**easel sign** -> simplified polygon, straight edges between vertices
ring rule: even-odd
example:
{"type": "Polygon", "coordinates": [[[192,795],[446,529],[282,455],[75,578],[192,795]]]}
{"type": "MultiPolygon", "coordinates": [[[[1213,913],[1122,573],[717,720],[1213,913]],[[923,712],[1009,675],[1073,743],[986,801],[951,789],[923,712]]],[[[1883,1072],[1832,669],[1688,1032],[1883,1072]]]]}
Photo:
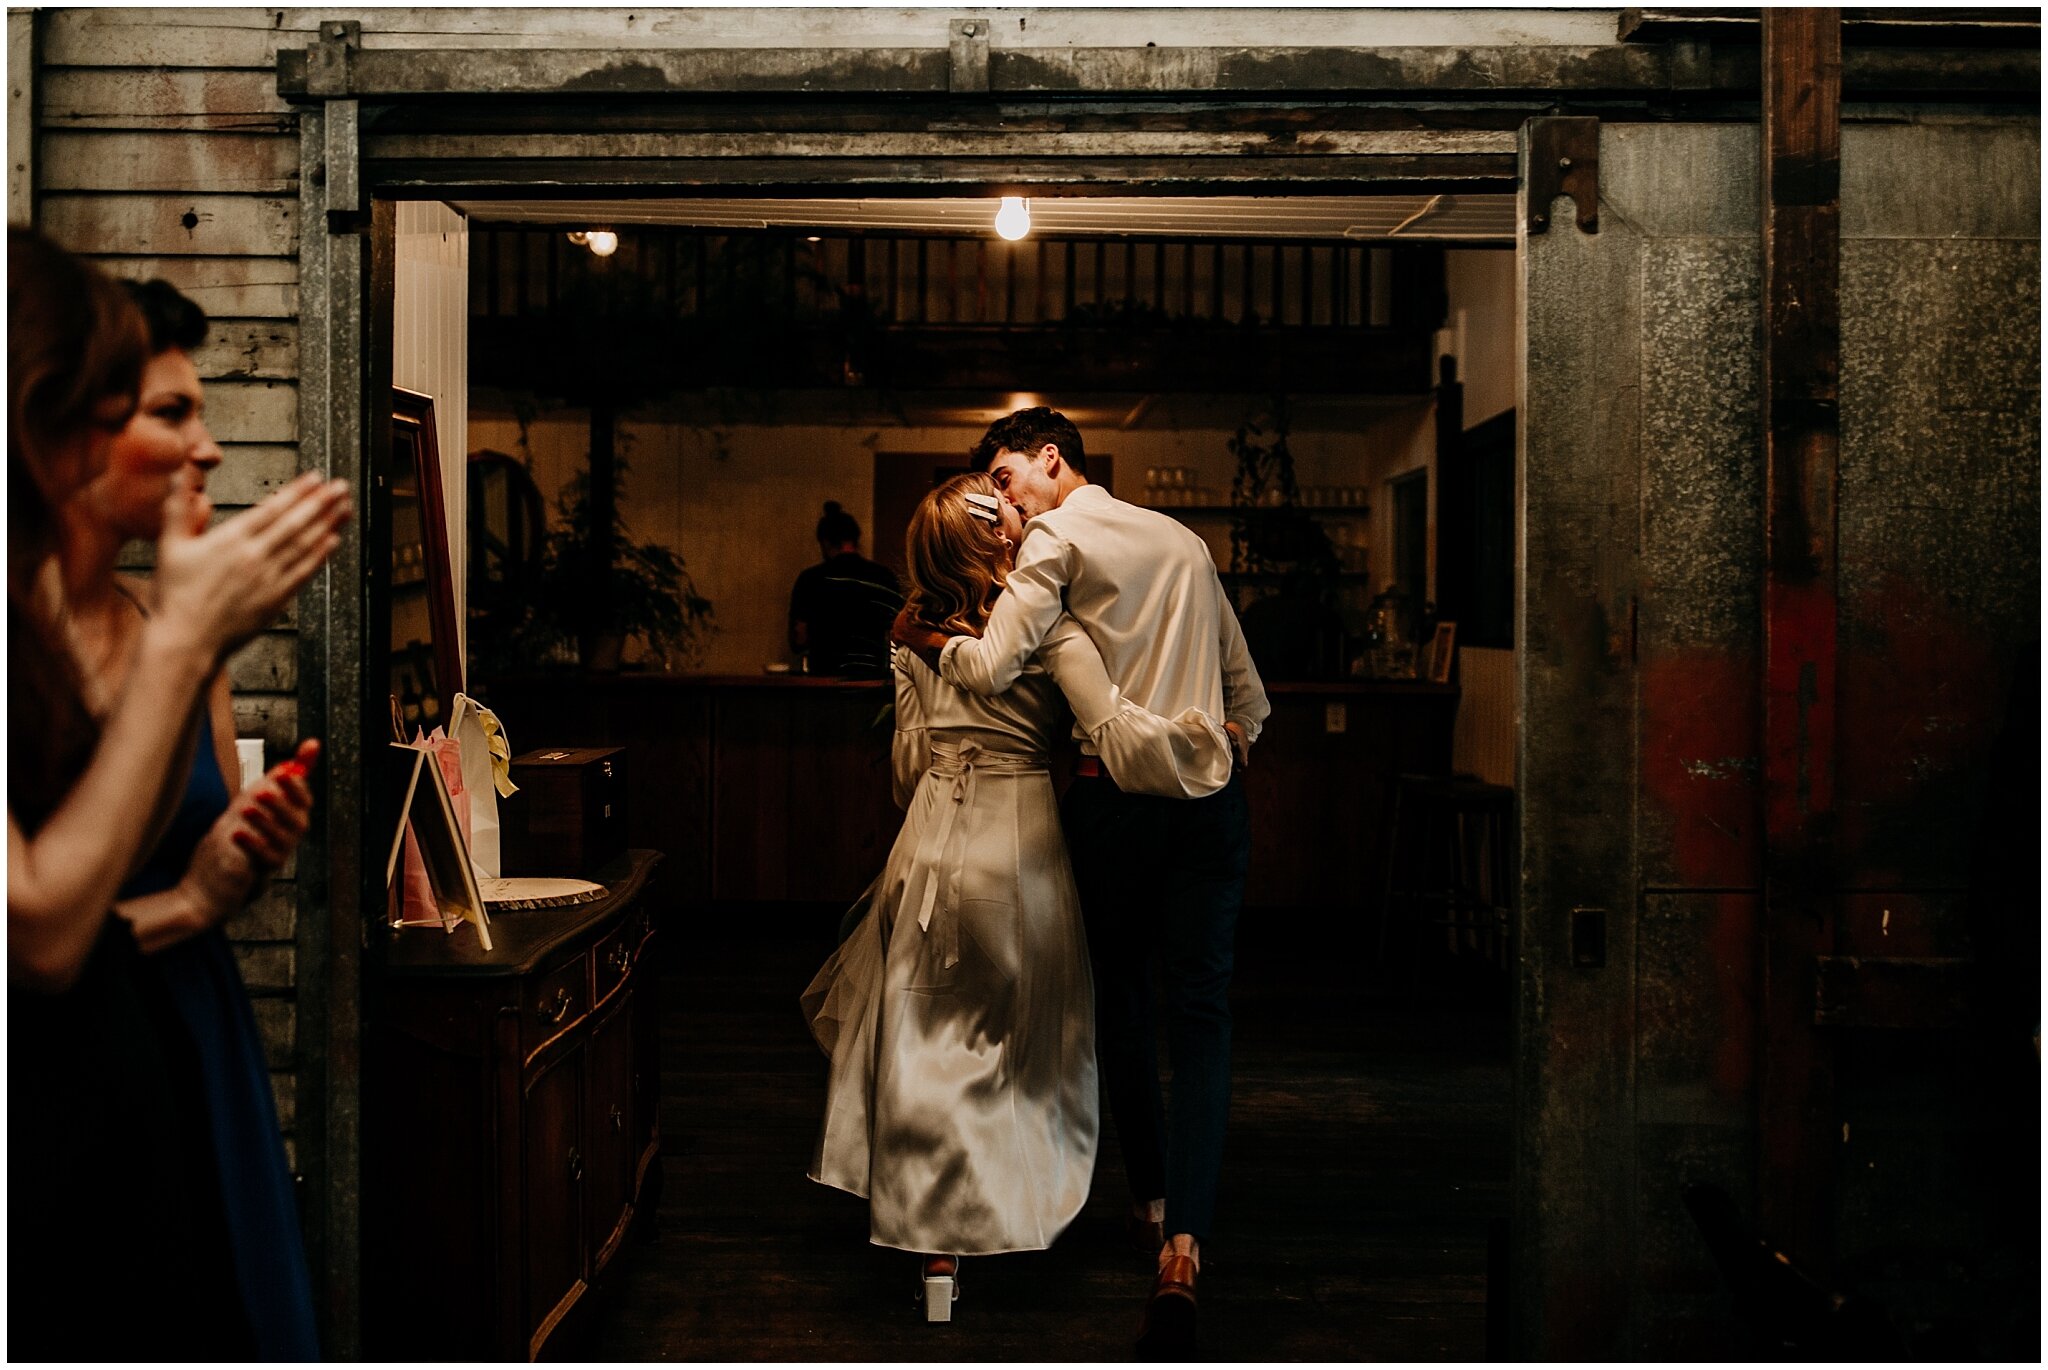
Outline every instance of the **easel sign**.
{"type": "Polygon", "coordinates": [[[441,769],[428,750],[392,742],[391,747],[405,756],[395,766],[396,773],[403,776],[404,796],[399,809],[400,816],[387,859],[387,890],[395,887],[408,828],[413,834],[439,916],[432,918],[405,918],[402,892],[395,926],[439,926],[451,934],[463,921],[475,925],[483,950],[493,950],[484,903],[441,769]]]}

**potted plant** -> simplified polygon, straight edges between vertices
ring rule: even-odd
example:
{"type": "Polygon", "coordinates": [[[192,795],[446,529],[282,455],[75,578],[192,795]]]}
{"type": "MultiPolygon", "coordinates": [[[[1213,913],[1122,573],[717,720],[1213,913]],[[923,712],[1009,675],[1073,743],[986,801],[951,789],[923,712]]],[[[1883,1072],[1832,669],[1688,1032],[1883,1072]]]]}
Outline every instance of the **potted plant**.
{"type": "MultiPolygon", "coordinates": [[[[645,658],[671,667],[689,664],[698,657],[715,616],[712,603],[698,592],[681,555],[662,543],[633,541],[623,520],[614,515],[598,528],[588,471],[569,481],[557,499],[558,518],[543,539],[539,566],[521,612],[516,609],[497,647],[502,666],[514,669],[547,663],[575,663],[592,670],[618,670],[627,641],[640,640],[645,658]]],[[[621,457],[613,461],[610,509],[616,511],[627,463],[621,457]]]]}

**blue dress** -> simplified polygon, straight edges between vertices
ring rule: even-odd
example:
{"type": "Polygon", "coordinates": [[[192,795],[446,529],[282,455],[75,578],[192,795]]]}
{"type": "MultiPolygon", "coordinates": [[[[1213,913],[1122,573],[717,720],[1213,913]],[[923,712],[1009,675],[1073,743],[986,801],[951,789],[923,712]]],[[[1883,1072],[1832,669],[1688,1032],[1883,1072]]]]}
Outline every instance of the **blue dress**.
{"type": "MultiPolygon", "coordinates": [[[[267,1062],[253,1012],[224,932],[217,926],[150,957],[196,1050],[235,1279],[259,1361],[310,1361],[319,1359],[312,1293],[267,1062]]],[[[166,833],[146,863],[119,892],[124,900],[173,888],[183,877],[200,841],[229,804],[230,796],[216,757],[210,713],[202,708],[194,765],[179,806],[166,833]]]]}

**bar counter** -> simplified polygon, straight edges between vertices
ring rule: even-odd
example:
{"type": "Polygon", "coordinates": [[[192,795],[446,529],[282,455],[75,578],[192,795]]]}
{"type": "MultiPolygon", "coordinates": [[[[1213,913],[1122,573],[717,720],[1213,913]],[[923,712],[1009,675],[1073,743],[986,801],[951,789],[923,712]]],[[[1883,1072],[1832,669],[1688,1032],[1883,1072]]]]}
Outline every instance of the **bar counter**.
{"type": "MultiPolygon", "coordinates": [[[[660,896],[687,904],[757,902],[848,904],[880,870],[901,822],[889,796],[890,682],[781,675],[680,675],[622,672],[512,676],[480,687],[480,697],[499,713],[517,753],[545,746],[625,746],[628,750],[629,844],[669,853],[658,879],[660,896]]],[[[1458,688],[1410,680],[1267,683],[1273,708],[1245,778],[1254,822],[1248,906],[1362,908],[1374,902],[1389,779],[1402,771],[1448,772],[1458,688]]],[[[1064,789],[1073,757],[1054,757],[1054,782],[1064,789]]]]}

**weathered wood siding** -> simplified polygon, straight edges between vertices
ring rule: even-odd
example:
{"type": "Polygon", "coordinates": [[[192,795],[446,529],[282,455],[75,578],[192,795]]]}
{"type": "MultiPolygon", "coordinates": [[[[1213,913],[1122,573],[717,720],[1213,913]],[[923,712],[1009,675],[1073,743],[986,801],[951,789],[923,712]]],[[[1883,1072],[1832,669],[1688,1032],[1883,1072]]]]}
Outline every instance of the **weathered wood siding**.
{"type": "MultiPolygon", "coordinates": [[[[40,65],[10,85],[10,115],[33,105],[35,120],[10,118],[10,214],[18,219],[23,192],[32,185],[39,227],[119,276],[166,279],[193,297],[215,321],[208,342],[195,359],[208,385],[208,418],[226,456],[210,490],[223,512],[245,507],[292,477],[299,467],[297,280],[297,119],[276,94],[273,53],[280,44],[303,46],[310,34],[278,23],[276,11],[46,11],[34,16],[40,65]]],[[[296,871],[290,868],[228,927],[265,1043],[288,1145],[296,1165],[296,871]]],[[[230,661],[238,735],[263,738],[272,762],[286,755],[299,736],[296,612],[230,661]]],[[[20,45],[30,16],[10,14],[10,40],[20,45]]],[[[148,548],[136,547],[129,560],[146,565],[148,548]]],[[[10,76],[22,68],[10,53],[10,76]]]]}

